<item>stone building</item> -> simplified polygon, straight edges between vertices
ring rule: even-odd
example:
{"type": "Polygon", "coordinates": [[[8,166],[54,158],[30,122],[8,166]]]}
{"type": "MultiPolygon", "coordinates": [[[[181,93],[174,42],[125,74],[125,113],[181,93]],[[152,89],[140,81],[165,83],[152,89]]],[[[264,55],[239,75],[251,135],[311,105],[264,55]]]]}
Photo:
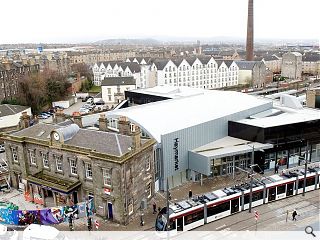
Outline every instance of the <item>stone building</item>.
{"type": "Polygon", "coordinates": [[[30,127],[2,136],[5,143],[7,161],[9,165],[12,187],[24,189],[25,200],[46,206],[52,206],[70,204],[84,201],[88,199],[94,199],[95,208],[98,215],[126,225],[134,215],[139,211],[141,207],[145,207],[148,201],[154,194],[154,139],[141,139],[139,127],[133,125],[124,116],[119,122],[119,133],[108,132],[108,120],[102,115],[100,121],[100,131],[81,129],[77,125],[66,122],[55,124],[46,124],[40,123],[30,127]]]}
{"type": "Polygon", "coordinates": [[[267,78],[266,80],[266,65],[261,61],[236,61],[236,63],[239,68],[239,84],[245,85],[249,85],[251,87],[263,87],[266,83],[267,81],[271,81],[267,78]]]}
{"type": "Polygon", "coordinates": [[[306,97],[306,103],[307,107],[314,108],[319,108],[320,110],[320,88],[313,88],[315,89],[311,89],[307,90],[306,97]]]}
{"type": "Polygon", "coordinates": [[[17,95],[19,90],[18,88],[18,84],[19,80],[23,78],[26,74],[28,74],[32,72],[38,72],[39,70],[39,66],[38,64],[32,65],[22,64],[17,62],[9,61],[5,60],[7,61],[0,62],[0,101],[6,99],[4,100],[9,100],[14,99],[17,95]]]}
{"type": "Polygon", "coordinates": [[[290,52],[283,54],[282,58],[281,71],[281,75],[284,77],[291,79],[301,79],[302,69],[302,56],[300,53],[296,52],[290,52]]]}

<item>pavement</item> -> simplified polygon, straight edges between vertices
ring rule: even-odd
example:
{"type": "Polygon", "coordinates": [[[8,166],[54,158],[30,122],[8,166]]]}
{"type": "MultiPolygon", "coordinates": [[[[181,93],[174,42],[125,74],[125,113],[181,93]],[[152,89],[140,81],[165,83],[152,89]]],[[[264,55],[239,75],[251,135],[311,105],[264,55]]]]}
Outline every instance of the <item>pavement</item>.
{"type": "MultiPolygon", "coordinates": [[[[189,189],[192,191],[193,195],[197,195],[223,188],[227,186],[232,186],[248,180],[246,173],[240,173],[235,174],[234,180],[231,176],[221,176],[212,178],[204,179],[202,185],[198,182],[188,182],[170,190],[172,202],[177,202],[188,198],[189,189]]],[[[161,208],[166,206],[166,192],[157,192],[153,198],[149,203],[146,210],[143,213],[144,226],[140,226],[140,213],[137,213],[132,221],[126,226],[121,225],[108,220],[105,220],[97,216],[93,216],[93,220],[97,220],[100,225],[98,231],[150,231],[154,230],[155,221],[157,214],[153,214],[153,209],[152,204],[155,202],[157,206],[161,208]]],[[[12,192],[10,193],[0,195],[0,200],[9,200],[17,205],[22,209],[40,209],[44,207],[29,202],[25,202],[22,193],[16,190],[12,190],[12,192]]],[[[87,218],[74,219],[74,231],[87,231],[87,218]]],[[[54,226],[63,231],[69,231],[69,224],[66,222],[54,226]]],[[[284,215],[283,214],[287,200],[276,201],[278,202],[282,202],[281,208],[275,207],[273,211],[282,211],[280,215],[284,215]]],[[[240,221],[247,212],[247,211],[230,216],[235,217],[236,221],[240,221]]],[[[262,175],[255,175],[255,178],[260,178],[273,175],[273,171],[269,171],[262,175]]],[[[229,222],[230,217],[229,217],[213,222],[213,223],[222,225],[218,222],[223,221],[229,222]]],[[[299,196],[291,197],[288,201],[297,202],[294,199],[301,197],[299,196]]],[[[272,203],[260,206],[264,208],[271,208],[272,203]]],[[[210,224],[203,226],[209,228],[211,231],[216,229],[210,227],[210,224]]],[[[315,191],[319,195],[319,190],[315,191]]],[[[299,209],[299,206],[293,206],[299,209]]],[[[319,198],[317,198],[318,204],[319,202],[319,198]]]]}

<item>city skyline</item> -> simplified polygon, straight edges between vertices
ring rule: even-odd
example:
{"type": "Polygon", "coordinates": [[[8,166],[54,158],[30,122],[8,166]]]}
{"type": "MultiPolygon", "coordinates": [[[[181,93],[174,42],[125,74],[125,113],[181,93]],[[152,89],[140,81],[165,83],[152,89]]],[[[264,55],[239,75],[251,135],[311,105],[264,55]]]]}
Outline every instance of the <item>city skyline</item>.
{"type": "MultiPolygon", "coordinates": [[[[151,4],[147,0],[129,1],[122,1],[121,5],[116,2],[103,2],[96,0],[88,1],[64,1],[60,0],[44,4],[37,0],[32,0],[27,2],[23,1],[2,3],[2,7],[7,10],[2,13],[2,18],[11,23],[3,25],[3,32],[8,34],[2,34],[0,38],[0,44],[13,43],[69,43],[92,42],[106,39],[119,38],[153,38],[164,41],[177,39],[186,40],[195,38],[208,39],[219,37],[244,39],[246,34],[247,10],[247,0],[240,0],[210,1],[206,0],[181,2],[165,0],[157,4],[151,4]],[[20,26],[22,21],[24,27],[18,27],[19,31],[13,30],[12,26],[20,26]]],[[[310,6],[307,11],[301,11],[300,1],[282,1],[270,0],[267,4],[256,0],[254,4],[255,18],[255,39],[319,39],[319,30],[317,30],[315,18],[320,3],[315,0],[308,0],[304,2],[310,6]],[[276,15],[282,15],[278,19],[276,15]]]]}

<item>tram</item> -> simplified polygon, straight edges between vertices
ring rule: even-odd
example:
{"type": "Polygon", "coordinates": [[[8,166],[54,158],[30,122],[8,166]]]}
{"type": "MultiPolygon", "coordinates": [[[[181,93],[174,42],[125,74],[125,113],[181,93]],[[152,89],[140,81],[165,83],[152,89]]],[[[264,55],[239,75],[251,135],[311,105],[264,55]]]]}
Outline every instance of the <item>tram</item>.
{"type": "MultiPolygon", "coordinates": [[[[163,208],[157,215],[155,226],[156,231],[187,231],[217,220],[248,209],[250,198],[250,183],[240,184],[211,192],[169,205],[169,225],[167,219],[167,209],[163,208]]],[[[266,177],[259,181],[254,181],[252,189],[252,208],[257,206],[289,197],[302,193],[304,184],[304,169],[301,168],[294,171],[290,171],[266,177]]],[[[306,185],[305,190],[306,192],[319,189],[319,180],[320,170],[319,163],[308,167],[306,175],[306,185]]]]}

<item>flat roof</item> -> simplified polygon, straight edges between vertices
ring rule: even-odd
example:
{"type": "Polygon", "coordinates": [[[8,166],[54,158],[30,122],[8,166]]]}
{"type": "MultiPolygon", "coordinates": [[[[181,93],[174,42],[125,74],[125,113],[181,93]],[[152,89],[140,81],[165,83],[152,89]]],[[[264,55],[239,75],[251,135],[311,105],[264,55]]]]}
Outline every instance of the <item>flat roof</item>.
{"type": "Polygon", "coordinates": [[[130,90],[127,92],[131,92],[145,94],[149,95],[160,96],[170,98],[178,98],[182,97],[191,96],[199,94],[201,94],[207,91],[212,91],[198,88],[192,88],[184,86],[176,86],[162,85],[160,86],[156,86],[151,88],[130,90]]]}
{"type": "Polygon", "coordinates": [[[157,142],[161,142],[161,136],[170,133],[213,120],[221,118],[243,111],[268,104],[272,105],[272,101],[267,99],[262,99],[242,93],[233,91],[227,91],[212,90],[208,91],[205,91],[201,94],[173,99],[166,100],[140,105],[130,107],[106,112],[107,117],[113,117],[126,116],[130,121],[139,125],[151,136],[156,139],[157,142]]]}
{"type": "Polygon", "coordinates": [[[256,152],[257,151],[271,148],[274,146],[271,144],[266,144],[255,142],[253,142],[228,136],[226,137],[225,137],[209,143],[203,146],[197,148],[191,151],[208,158],[219,158],[229,156],[237,155],[245,153],[252,152],[253,146],[256,152]]]}
{"type": "Polygon", "coordinates": [[[280,110],[284,113],[274,116],[264,117],[260,118],[250,119],[245,119],[237,121],[235,122],[242,123],[248,125],[264,128],[273,127],[291,124],[311,121],[318,120],[320,120],[320,110],[308,108],[305,107],[301,109],[295,109],[287,107],[282,107],[278,102],[274,102],[274,106],[276,110],[280,110]]]}

